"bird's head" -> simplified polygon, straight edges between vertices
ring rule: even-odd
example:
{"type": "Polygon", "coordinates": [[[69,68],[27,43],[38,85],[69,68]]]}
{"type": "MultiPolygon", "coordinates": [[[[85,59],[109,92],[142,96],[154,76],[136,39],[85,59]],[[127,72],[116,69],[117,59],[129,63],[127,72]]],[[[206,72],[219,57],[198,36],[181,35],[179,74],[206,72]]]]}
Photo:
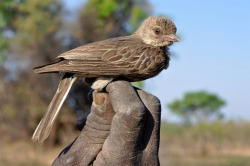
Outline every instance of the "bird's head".
{"type": "Polygon", "coordinates": [[[168,46],[172,44],[174,42],[178,42],[181,40],[175,35],[177,30],[177,29],[174,23],[169,19],[165,17],[161,17],[151,16],[144,20],[143,22],[136,32],[135,31],[135,35],[136,35],[140,38],[147,44],[152,45],[157,47],[168,46]]]}

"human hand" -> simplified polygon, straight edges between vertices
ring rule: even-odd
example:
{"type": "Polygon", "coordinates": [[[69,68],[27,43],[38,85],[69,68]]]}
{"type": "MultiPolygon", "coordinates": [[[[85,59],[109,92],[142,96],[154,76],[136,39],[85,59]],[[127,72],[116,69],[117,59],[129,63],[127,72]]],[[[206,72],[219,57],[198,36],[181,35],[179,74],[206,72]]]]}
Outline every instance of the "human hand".
{"type": "Polygon", "coordinates": [[[141,165],[159,165],[158,153],[159,147],[159,137],[161,108],[159,100],[154,96],[142,90],[134,88],[128,81],[118,81],[112,82],[106,87],[107,93],[99,92],[93,92],[93,102],[90,114],[88,115],[86,123],[80,135],[73,143],[63,150],[53,164],[54,166],[61,165],[68,165],[72,166],[85,165],[109,166],[116,165],[128,166],[141,165]]]}

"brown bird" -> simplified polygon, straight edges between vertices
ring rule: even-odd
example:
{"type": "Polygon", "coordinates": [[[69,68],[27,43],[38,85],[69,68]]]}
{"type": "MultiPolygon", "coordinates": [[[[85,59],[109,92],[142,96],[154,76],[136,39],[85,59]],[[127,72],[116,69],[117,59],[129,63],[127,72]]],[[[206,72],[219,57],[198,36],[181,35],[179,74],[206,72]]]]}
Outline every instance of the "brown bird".
{"type": "Polygon", "coordinates": [[[132,82],[144,80],[155,76],[168,67],[169,59],[169,54],[167,46],[171,45],[174,42],[178,42],[179,38],[175,35],[177,30],[175,25],[169,18],[151,16],[145,20],[133,35],[114,38],[92,43],[73,49],[58,56],[57,61],[50,64],[34,68],[34,73],[55,73],[62,72],[64,74],[59,84],[57,91],[48,107],[47,111],[37,127],[33,135],[32,140],[42,143],[47,138],[49,134],[61,107],[72,85],[76,79],[80,77],[87,78],[96,78],[91,87],[97,91],[101,91],[110,82],[117,77],[125,79],[132,82]]]}

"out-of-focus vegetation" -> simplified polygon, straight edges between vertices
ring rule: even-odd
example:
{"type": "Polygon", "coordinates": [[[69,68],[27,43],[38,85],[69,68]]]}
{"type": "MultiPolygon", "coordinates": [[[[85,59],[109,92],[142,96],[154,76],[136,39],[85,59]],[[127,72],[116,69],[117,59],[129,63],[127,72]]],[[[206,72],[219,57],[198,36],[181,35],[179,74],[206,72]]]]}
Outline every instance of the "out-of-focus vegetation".
{"type": "MultiPolygon", "coordinates": [[[[57,74],[39,75],[33,73],[32,68],[52,61],[59,54],[68,50],[87,43],[112,37],[130,34],[137,28],[141,21],[151,13],[151,7],[147,0],[87,0],[84,5],[78,7],[76,15],[69,15],[66,5],[59,0],[1,0],[0,5],[0,126],[0,165],[12,165],[16,166],[23,165],[50,165],[62,149],[71,142],[78,134],[75,128],[76,117],[72,110],[78,115],[89,110],[90,102],[86,99],[89,88],[80,81],[75,84],[71,91],[67,101],[64,105],[51,134],[43,146],[31,142],[30,138],[36,126],[42,117],[58,85],[58,78],[57,74]]],[[[215,117],[214,121],[208,120],[204,123],[190,123],[190,125],[162,123],[160,153],[162,165],[183,166],[248,166],[250,162],[248,157],[250,153],[249,146],[250,126],[249,122],[226,122],[215,117]]],[[[194,118],[191,112],[197,112],[201,110],[212,112],[212,117],[219,112],[219,108],[225,103],[221,99],[202,92],[198,94],[187,94],[183,100],[178,100],[170,107],[183,115],[194,118]]],[[[136,86],[143,87],[143,83],[139,82],[136,86]]]]}
{"type": "Polygon", "coordinates": [[[167,105],[170,110],[181,118],[183,123],[174,124],[168,123],[162,123],[161,132],[161,156],[163,165],[182,166],[182,165],[189,166],[246,166],[250,165],[250,139],[249,141],[250,133],[250,122],[236,122],[223,120],[223,115],[220,111],[220,108],[226,103],[218,96],[205,91],[198,91],[196,92],[191,92],[185,93],[183,99],[175,100],[171,103],[167,105]]]}
{"type": "Polygon", "coordinates": [[[220,111],[220,108],[226,103],[221,98],[214,94],[211,94],[205,91],[199,91],[197,92],[189,92],[185,94],[184,95],[183,99],[179,100],[176,100],[169,104],[168,103],[168,108],[174,113],[181,117],[182,118],[184,123],[189,124],[193,123],[191,122],[198,123],[207,122],[215,119],[222,118],[223,116],[220,111]]]}
{"type": "Polygon", "coordinates": [[[10,7],[12,2],[11,0],[5,0],[0,3],[0,63],[3,62],[4,58],[7,53],[8,45],[8,40],[5,38],[3,33],[6,27],[9,27],[11,23],[11,21],[14,17],[15,16],[15,12],[12,8],[8,9],[9,5],[10,7]]]}
{"type": "MultiPolygon", "coordinates": [[[[1,0],[0,7],[0,53],[1,57],[0,72],[1,77],[0,84],[0,133],[6,135],[11,141],[30,138],[36,126],[42,117],[58,85],[58,76],[53,74],[43,75],[38,75],[33,73],[32,68],[53,61],[56,56],[68,50],[87,43],[112,37],[130,34],[150,12],[150,6],[146,0],[126,1],[96,0],[86,1],[84,5],[78,7],[77,12],[69,18],[67,8],[61,0],[1,0]]],[[[90,88],[79,80],[73,87],[67,100],[57,120],[54,131],[46,142],[49,145],[58,145],[62,144],[67,140],[60,135],[67,132],[67,135],[76,135],[75,122],[76,118],[71,109],[79,116],[90,109],[90,101],[86,98],[90,88]]]]}
{"type": "MultiPolygon", "coordinates": [[[[237,166],[250,166],[250,139],[249,141],[250,133],[250,122],[230,122],[216,121],[212,123],[204,123],[197,125],[188,125],[166,123],[162,123],[161,129],[160,156],[160,161],[162,166],[237,166]]],[[[42,166],[50,165],[60,152],[66,145],[64,145],[53,147],[46,147],[39,145],[35,145],[24,140],[14,142],[1,138],[0,145],[0,165],[20,166],[22,165],[31,166],[35,165],[42,166]]],[[[67,134],[68,142],[72,141],[76,136],[67,134]]]]}
{"type": "Polygon", "coordinates": [[[208,123],[201,123],[193,125],[173,124],[166,123],[162,123],[161,130],[161,136],[160,153],[161,161],[162,165],[181,166],[250,166],[250,138],[250,122],[236,122],[230,121],[226,122],[222,121],[216,121],[208,123]]]}

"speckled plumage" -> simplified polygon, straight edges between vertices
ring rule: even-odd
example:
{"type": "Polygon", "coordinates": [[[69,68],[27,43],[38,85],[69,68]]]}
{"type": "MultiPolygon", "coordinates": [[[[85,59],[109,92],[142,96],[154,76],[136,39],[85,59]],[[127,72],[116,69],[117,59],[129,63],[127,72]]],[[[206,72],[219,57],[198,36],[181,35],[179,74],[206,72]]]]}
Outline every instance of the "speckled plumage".
{"type": "Polygon", "coordinates": [[[59,60],[58,62],[35,69],[36,73],[63,72],[71,73],[75,73],[77,77],[102,77],[100,76],[116,77],[120,76],[125,78],[131,81],[140,81],[152,77],[156,75],[162,70],[168,66],[169,58],[168,52],[165,47],[156,47],[146,44],[140,39],[134,36],[127,36],[125,37],[121,37],[115,38],[93,43],[83,46],[76,48],[58,56],[59,60]]]}
{"type": "Polygon", "coordinates": [[[93,89],[100,90],[107,84],[113,79],[119,77],[123,78],[129,81],[141,81],[155,76],[161,72],[164,69],[168,67],[169,59],[168,46],[175,42],[179,41],[179,37],[175,36],[176,28],[172,21],[164,17],[156,17],[152,16],[147,18],[133,35],[114,38],[92,43],[73,49],[58,56],[57,61],[50,64],[38,67],[33,70],[37,73],[48,73],[61,72],[65,73],[59,85],[58,90],[52,100],[45,115],[38,126],[32,137],[33,141],[43,142],[48,136],[53,124],[62,104],[66,97],[71,86],[77,78],[81,77],[88,78],[98,78],[98,83],[94,84],[93,89]],[[105,77],[103,85],[100,78],[105,77]]]}

